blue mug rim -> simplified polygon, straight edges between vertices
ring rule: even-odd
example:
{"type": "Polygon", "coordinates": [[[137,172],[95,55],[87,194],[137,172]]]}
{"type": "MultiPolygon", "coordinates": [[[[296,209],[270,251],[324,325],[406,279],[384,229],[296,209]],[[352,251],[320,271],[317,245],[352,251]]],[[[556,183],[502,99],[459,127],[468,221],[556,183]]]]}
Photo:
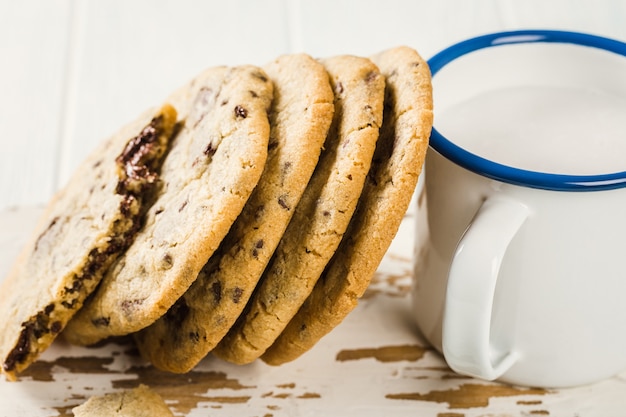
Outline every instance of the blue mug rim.
{"type": "MultiPolygon", "coordinates": [[[[616,189],[626,187],[626,171],[595,175],[575,175],[548,173],[517,168],[495,162],[479,156],[464,149],[450,141],[433,126],[430,138],[430,146],[436,151],[459,166],[486,177],[502,182],[527,187],[558,191],[592,191],[616,189]]],[[[517,30],[492,33],[468,39],[455,44],[441,51],[427,61],[433,77],[447,64],[464,55],[482,49],[501,45],[527,43],[567,43],[598,48],[621,55],[626,57],[626,43],[605,37],[578,32],[554,30],[517,30]]]]}

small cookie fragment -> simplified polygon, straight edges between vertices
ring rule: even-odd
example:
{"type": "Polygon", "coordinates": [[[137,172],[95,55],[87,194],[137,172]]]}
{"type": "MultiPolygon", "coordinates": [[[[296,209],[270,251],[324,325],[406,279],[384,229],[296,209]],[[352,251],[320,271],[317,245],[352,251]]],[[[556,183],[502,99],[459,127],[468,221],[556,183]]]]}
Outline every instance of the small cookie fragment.
{"type": "Polygon", "coordinates": [[[270,113],[270,137],[268,158],[261,179],[236,222],[190,288],[159,321],[134,335],[141,354],[159,369],[182,373],[190,370],[220,341],[241,313],[279,242],[299,200],[314,170],[334,113],[333,94],[327,73],[322,65],[306,54],[283,55],[263,68],[274,84],[274,99],[270,113]]]}
{"type": "Polygon", "coordinates": [[[161,175],[164,186],[156,201],[147,214],[145,224],[130,247],[108,271],[98,289],[67,326],[65,336],[71,343],[89,345],[108,337],[133,333],[150,325],[163,315],[190,286],[233,224],[260,178],[266,160],[269,135],[268,111],[273,97],[273,86],[267,75],[259,67],[252,66],[210,68],[170,97],[184,122],[163,165],[161,175]]]}
{"type": "Polygon", "coordinates": [[[24,248],[9,275],[0,285],[0,355],[3,371],[11,381],[48,347],[98,284],[105,271],[133,240],[143,217],[159,185],[159,172],[175,126],[177,114],[173,107],[165,105],[160,109],[149,110],[103,143],[82,163],[63,189],[54,196],[41,217],[31,240],[24,248]]]}
{"type": "Polygon", "coordinates": [[[399,47],[382,52],[372,58],[386,78],[385,111],[381,134],[368,178],[354,216],[339,248],[309,297],[279,337],[261,358],[270,365],[278,365],[295,359],[309,349],[343,320],[356,306],[367,287],[398,229],[409,204],[423,165],[433,120],[432,90],[430,72],[426,63],[417,52],[407,47],[399,47]]]}
{"type": "MultiPolygon", "coordinates": [[[[369,168],[382,122],[384,91],[384,80],[378,69],[369,59],[351,56],[338,56],[322,61],[330,76],[335,96],[335,115],[320,160],[286,230],[245,311],[214,351],[214,355],[231,362],[241,364],[248,363],[259,357],[272,343],[293,316],[309,294],[338,245],[355,208],[369,168]]],[[[284,206],[291,207],[286,201],[284,206]]]]}
{"type": "Polygon", "coordinates": [[[173,417],[174,415],[160,395],[152,390],[144,384],[140,384],[138,387],[131,390],[91,397],[84,403],[71,409],[75,417],[109,417],[113,416],[124,417],[173,417]]]}

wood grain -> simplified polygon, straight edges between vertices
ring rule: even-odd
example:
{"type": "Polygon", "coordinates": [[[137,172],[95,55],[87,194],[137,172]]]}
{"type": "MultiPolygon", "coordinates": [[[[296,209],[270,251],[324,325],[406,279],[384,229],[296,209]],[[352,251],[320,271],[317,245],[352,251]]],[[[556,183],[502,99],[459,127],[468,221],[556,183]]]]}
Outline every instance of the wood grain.
{"type": "Polygon", "coordinates": [[[69,0],[53,0],[49,1],[27,0],[18,2],[0,1],[0,134],[0,208],[38,203],[50,197],[55,185],[59,148],[59,137],[64,109],[64,89],[67,81],[64,73],[68,50],[69,28],[71,11],[69,0]]]}

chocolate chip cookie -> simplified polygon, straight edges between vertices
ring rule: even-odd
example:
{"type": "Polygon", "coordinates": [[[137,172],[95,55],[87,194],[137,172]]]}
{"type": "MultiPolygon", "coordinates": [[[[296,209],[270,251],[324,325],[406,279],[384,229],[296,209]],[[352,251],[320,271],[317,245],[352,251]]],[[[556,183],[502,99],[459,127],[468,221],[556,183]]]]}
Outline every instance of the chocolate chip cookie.
{"type": "Polygon", "coordinates": [[[109,336],[133,333],[148,326],[167,312],[197,278],[200,271],[218,246],[239,214],[261,176],[267,155],[269,132],[268,114],[273,96],[273,85],[262,69],[254,66],[210,68],[169,99],[179,111],[184,122],[163,165],[161,175],[163,188],[147,215],[145,224],[130,247],[108,271],[98,289],[68,325],[64,333],[69,342],[80,344],[92,344],[109,336]]]}
{"type": "Polygon", "coordinates": [[[176,112],[172,106],[166,105],[159,109],[148,111],[104,142],[83,162],[63,189],[51,200],[36,227],[33,237],[23,250],[8,276],[0,285],[0,355],[3,371],[9,379],[16,379],[18,373],[30,365],[52,342],[98,284],[105,271],[131,242],[140,226],[142,217],[150,203],[158,183],[160,168],[176,123],[176,112]]]}
{"type": "Polygon", "coordinates": [[[430,72],[426,62],[413,50],[407,47],[400,47],[383,52],[372,58],[386,78],[384,121],[373,162],[356,211],[337,251],[310,295],[279,337],[261,358],[266,362],[275,365],[293,360],[309,349],[321,338],[337,326],[356,305],[365,290],[397,231],[408,206],[423,164],[433,120],[430,72]]]}
{"type": "Polygon", "coordinates": [[[215,355],[233,363],[248,363],[259,357],[274,341],[307,297],[328,261],[338,246],[358,201],[372,158],[382,121],[384,90],[384,80],[376,66],[369,59],[351,56],[338,56],[322,61],[330,77],[335,96],[335,109],[334,118],[317,167],[297,207],[289,199],[283,203],[296,211],[284,234],[248,305],[239,319],[214,350],[215,355]]]}
{"type": "Polygon", "coordinates": [[[297,54],[282,56],[263,68],[274,84],[274,99],[270,113],[270,136],[268,157],[261,179],[234,225],[190,288],[158,321],[135,335],[135,339],[142,355],[160,369],[180,373],[189,371],[220,341],[241,313],[275,249],[315,168],[332,120],[334,110],[333,95],[328,75],[321,64],[307,55],[297,54]]]}

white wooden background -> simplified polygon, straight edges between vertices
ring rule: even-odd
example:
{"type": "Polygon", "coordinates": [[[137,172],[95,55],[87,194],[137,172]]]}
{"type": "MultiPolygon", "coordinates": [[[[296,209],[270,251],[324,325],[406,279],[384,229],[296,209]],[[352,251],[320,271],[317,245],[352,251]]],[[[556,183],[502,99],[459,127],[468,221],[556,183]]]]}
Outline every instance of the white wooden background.
{"type": "Polygon", "coordinates": [[[427,59],[448,45],[464,38],[498,30],[525,28],[543,28],[577,30],[626,40],[626,0],[381,0],[236,0],[232,1],[174,0],[0,0],[0,209],[44,204],[96,144],[147,107],[158,104],[168,93],[204,68],[212,65],[249,63],[261,65],[284,53],[305,52],[317,57],[348,53],[366,55],[400,44],[412,45],[427,59]]]}

